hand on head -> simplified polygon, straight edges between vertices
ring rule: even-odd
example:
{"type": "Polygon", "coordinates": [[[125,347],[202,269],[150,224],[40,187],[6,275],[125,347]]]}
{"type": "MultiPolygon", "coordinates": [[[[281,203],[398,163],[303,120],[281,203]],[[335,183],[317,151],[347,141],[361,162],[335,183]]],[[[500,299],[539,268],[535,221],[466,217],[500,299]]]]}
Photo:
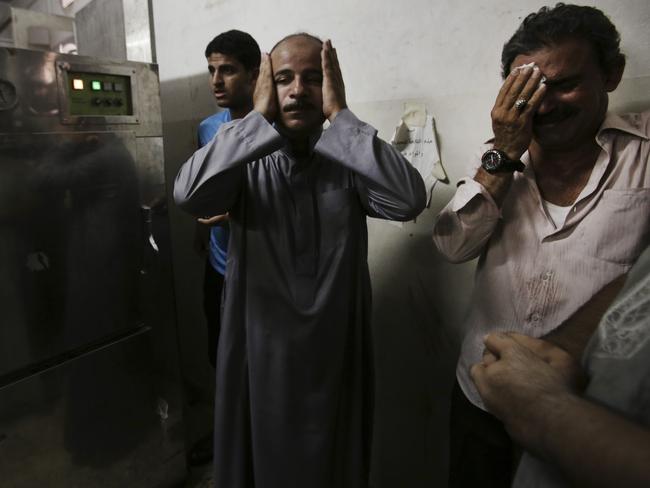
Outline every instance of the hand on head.
{"type": "Polygon", "coordinates": [[[269,53],[263,53],[261,59],[260,69],[253,96],[254,106],[254,110],[261,114],[270,122],[274,122],[277,116],[278,112],[277,95],[273,75],[271,59],[269,53]]]}
{"type": "Polygon", "coordinates": [[[500,90],[491,113],[494,136],[494,147],[506,153],[510,159],[519,160],[530,144],[533,133],[533,116],[541,103],[547,87],[542,81],[542,75],[538,67],[522,66],[512,70],[506,79],[500,90]]]}
{"type": "Polygon", "coordinates": [[[338,113],[347,107],[345,93],[345,88],[336,50],[332,45],[330,40],[326,40],[323,44],[321,55],[323,75],[323,114],[331,123],[338,113]]]}
{"type": "MultiPolygon", "coordinates": [[[[333,47],[330,40],[325,40],[320,51],[320,63],[315,67],[322,69],[322,85],[312,86],[313,68],[307,67],[310,71],[301,72],[299,68],[305,68],[296,61],[296,65],[288,64],[289,70],[294,78],[301,78],[294,81],[295,88],[289,87],[291,94],[288,98],[284,96],[286,82],[283,82],[283,106],[279,107],[279,97],[278,88],[274,79],[274,69],[270,54],[263,54],[257,83],[254,94],[254,109],[259,112],[270,122],[281,121],[281,111],[289,111],[301,108],[309,109],[314,108],[320,112],[327,119],[332,122],[339,112],[347,107],[344,83],[336,51],[333,47]],[[307,97],[308,90],[319,90],[317,95],[307,97]]],[[[298,41],[288,46],[284,44],[274,49],[292,49],[298,41]]],[[[280,53],[273,55],[283,60],[286,65],[286,58],[280,53]]],[[[295,60],[301,55],[297,51],[295,60]]],[[[283,67],[274,67],[283,71],[283,67]]]]}

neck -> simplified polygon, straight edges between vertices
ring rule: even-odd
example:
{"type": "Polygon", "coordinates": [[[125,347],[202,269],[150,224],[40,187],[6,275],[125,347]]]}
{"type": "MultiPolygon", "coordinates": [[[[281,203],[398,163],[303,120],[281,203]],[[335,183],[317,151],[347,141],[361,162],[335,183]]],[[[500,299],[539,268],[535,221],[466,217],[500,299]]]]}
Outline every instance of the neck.
{"type": "Polygon", "coordinates": [[[291,152],[298,158],[303,158],[309,155],[310,151],[309,137],[301,137],[299,138],[293,138],[288,141],[291,148],[291,152]]]}
{"type": "Polygon", "coordinates": [[[569,150],[557,151],[541,148],[533,142],[529,149],[530,158],[538,188],[543,199],[560,206],[568,206],[574,203],[584,188],[588,181],[600,151],[600,147],[593,140],[593,144],[588,144],[569,150]]]}
{"type": "Polygon", "coordinates": [[[555,148],[541,147],[534,141],[530,144],[529,151],[530,157],[536,174],[544,174],[553,175],[554,178],[561,179],[582,173],[587,170],[591,172],[601,148],[594,139],[586,143],[573,148],[555,148]]]}

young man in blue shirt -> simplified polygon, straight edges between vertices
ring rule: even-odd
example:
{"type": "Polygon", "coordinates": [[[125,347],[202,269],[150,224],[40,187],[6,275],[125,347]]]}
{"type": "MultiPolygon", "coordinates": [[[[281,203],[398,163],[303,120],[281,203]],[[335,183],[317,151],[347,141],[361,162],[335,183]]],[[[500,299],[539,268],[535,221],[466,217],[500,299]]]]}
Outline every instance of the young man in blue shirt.
{"type": "MultiPolygon", "coordinates": [[[[205,52],[210,78],[210,85],[217,104],[223,110],[201,121],[198,130],[198,143],[201,148],[210,141],[218,131],[222,124],[244,117],[253,107],[253,93],[260,67],[260,50],[256,41],[247,33],[236,30],[230,30],[215,37],[207,46],[205,52]]],[[[227,257],[229,235],[228,214],[197,218],[197,247],[202,254],[207,254],[205,270],[203,306],[208,330],[208,354],[211,365],[215,368],[217,346],[219,337],[221,300],[227,257]]],[[[190,454],[190,464],[202,464],[211,460],[212,454],[212,434],[195,444],[190,454]]]]}

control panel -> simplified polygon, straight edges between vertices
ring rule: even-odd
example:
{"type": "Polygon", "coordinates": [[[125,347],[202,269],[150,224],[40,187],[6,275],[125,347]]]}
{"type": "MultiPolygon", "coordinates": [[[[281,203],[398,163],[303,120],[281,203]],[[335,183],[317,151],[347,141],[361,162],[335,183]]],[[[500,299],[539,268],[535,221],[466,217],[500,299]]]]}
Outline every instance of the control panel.
{"type": "Polygon", "coordinates": [[[133,99],[131,91],[131,80],[129,76],[125,76],[113,74],[75,71],[67,71],[67,99],[69,103],[69,115],[74,116],[128,116],[133,115],[133,99]]]}

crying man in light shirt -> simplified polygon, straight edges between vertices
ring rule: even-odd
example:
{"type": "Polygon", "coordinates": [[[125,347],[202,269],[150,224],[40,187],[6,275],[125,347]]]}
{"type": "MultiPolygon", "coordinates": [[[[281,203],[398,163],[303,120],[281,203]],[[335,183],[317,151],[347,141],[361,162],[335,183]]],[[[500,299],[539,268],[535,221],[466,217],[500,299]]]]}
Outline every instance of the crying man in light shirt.
{"type": "Polygon", "coordinates": [[[580,320],[579,309],[598,292],[614,295],[623,276],[650,242],[650,112],[617,115],[608,111],[608,94],[617,88],[625,67],[625,57],[619,49],[619,32],[603,12],[591,7],[558,4],[529,15],[502,50],[502,72],[504,80],[491,112],[493,134],[458,184],[456,195],[439,215],[432,234],[436,247],[450,262],[459,263],[479,257],[474,289],[467,317],[462,330],[466,331],[457,368],[457,379],[451,405],[450,486],[510,486],[516,459],[513,444],[500,421],[488,413],[469,375],[471,366],[481,361],[484,350],[483,337],[494,331],[513,331],[553,343],[578,358],[597,320],[580,320]]]}

